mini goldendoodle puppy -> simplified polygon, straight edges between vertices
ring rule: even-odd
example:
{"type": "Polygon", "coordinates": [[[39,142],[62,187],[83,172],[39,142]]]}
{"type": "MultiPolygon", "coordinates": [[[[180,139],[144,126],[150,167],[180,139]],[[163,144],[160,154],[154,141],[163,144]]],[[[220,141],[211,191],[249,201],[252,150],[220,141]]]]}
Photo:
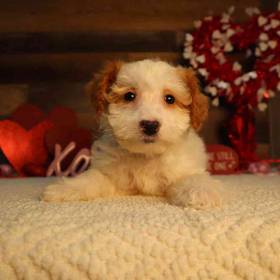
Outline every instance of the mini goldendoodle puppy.
{"type": "Polygon", "coordinates": [[[90,169],[77,177],[64,179],[55,184],[48,186],[44,191],[42,199],[46,201],[67,201],[90,200],[101,197],[142,194],[155,196],[166,196],[172,204],[200,209],[221,205],[221,193],[219,181],[214,180],[207,172],[207,157],[204,144],[196,132],[201,126],[207,116],[208,106],[206,97],[200,92],[198,82],[192,70],[173,66],[165,62],[157,60],[143,60],[129,63],[115,62],[108,63],[97,80],[92,80],[87,86],[87,90],[93,99],[97,115],[100,119],[102,135],[92,146],[92,163],[90,169]]]}

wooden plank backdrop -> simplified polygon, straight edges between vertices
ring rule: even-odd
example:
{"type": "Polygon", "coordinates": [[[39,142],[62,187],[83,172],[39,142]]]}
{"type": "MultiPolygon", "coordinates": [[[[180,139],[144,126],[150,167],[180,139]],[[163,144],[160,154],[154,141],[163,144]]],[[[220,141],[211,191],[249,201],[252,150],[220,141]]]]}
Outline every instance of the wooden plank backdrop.
{"type": "MultiPolygon", "coordinates": [[[[270,2],[275,0],[266,1],[252,0],[198,0],[200,1],[188,0],[124,0],[119,1],[113,0],[49,0],[45,1],[31,0],[24,1],[18,0],[1,1],[0,6],[0,32],[70,32],[115,30],[147,30],[179,30],[191,28],[194,20],[198,20],[207,15],[211,14],[220,14],[231,6],[235,6],[236,10],[235,16],[239,20],[243,20],[247,17],[244,12],[244,8],[252,6],[260,7],[260,2],[270,2]]],[[[270,4],[264,4],[266,8],[270,4]]]]}
{"type": "Polygon", "coordinates": [[[99,53],[92,52],[88,53],[65,53],[21,54],[12,54],[0,55],[0,83],[35,83],[44,81],[50,83],[60,81],[67,82],[84,82],[89,80],[93,73],[99,70],[105,61],[119,59],[126,61],[130,61],[148,58],[157,58],[176,63],[181,62],[181,52],[113,52],[99,53]]]}
{"type": "Polygon", "coordinates": [[[132,52],[177,52],[181,50],[182,46],[182,40],[184,37],[184,32],[166,31],[150,31],[103,31],[81,32],[10,32],[0,33],[0,54],[6,54],[29,53],[70,53],[93,52],[97,53],[112,52],[132,52]]]}
{"type": "Polygon", "coordinates": [[[157,57],[177,63],[181,61],[181,53],[184,37],[184,31],[193,28],[193,21],[210,14],[220,14],[231,6],[236,6],[235,20],[244,20],[246,16],[244,11],[246,7],[253,6],[262,7],[266,9],[271,9],[273,5],[266,1],[254,0],[214,0],[210,1],[206,0],[195,1],[185,0],[163,1],[147,0],[124,0],[120,1],[110,0],[103,1],[99,0],[59,0],[51,0],[45,1],[29,0],[23,4],[21,0],[0,1],[0,83],[25,83],[45,81],[86,81],[91,73],[96,71],[105,60],[118,58],[128,60],[141,59],[147,57],[157,57]]]}

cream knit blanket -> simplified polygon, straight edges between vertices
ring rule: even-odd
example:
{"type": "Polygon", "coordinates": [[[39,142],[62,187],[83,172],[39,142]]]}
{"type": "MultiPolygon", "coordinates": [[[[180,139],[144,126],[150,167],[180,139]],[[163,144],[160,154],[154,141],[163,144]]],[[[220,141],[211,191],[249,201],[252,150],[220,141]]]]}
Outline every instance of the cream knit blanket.
{"type": "Polygon", "coordinates": [[[208,279],[230,280],[235,279],[280,279],[280,176],[257,176],[256,175],[220,177],[227,189],[232,191],[232,200],[221,209],[202,211],[181,208],[169,205],[164,199],[160,198],[138,196],[101,199],[89,202],[55,203],[40,202],[38,198],[43,188],[51,179],[0,180],[0,280],[20,279],[31,280],[57,279],[61,280],[106,279],[208,279]]]}

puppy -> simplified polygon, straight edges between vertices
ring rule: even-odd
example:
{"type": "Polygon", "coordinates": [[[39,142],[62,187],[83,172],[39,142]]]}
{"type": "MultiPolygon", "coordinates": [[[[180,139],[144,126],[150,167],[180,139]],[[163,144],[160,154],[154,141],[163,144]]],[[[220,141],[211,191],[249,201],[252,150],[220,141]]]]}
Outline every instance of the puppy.
{"type": "Polygon", "coordinates": [[[221,193],[219,189],[219,182],[213,179],[206,171],[207,163],[207,157],[204,145],[197,132],[206,118],[208,109],[207,98],[200,92],[198,82],[192,70],[173,66],[165,62],[157,60],[144,60],[130,63],[114,62],[107,64],[101,73],[97,82],[93,80],[88,83],[86,90],[91,95],[97,115],[100,119],[102,135],[92,146],[92,164],[89,170],[74,178],[67,178],[46,188],[42,197],[44,201],[67,201],[90,200],[101,197],[139,194],[157,196],[166,196],[170,203],[180,206],[201,209],[221,205],[221,193]]]}

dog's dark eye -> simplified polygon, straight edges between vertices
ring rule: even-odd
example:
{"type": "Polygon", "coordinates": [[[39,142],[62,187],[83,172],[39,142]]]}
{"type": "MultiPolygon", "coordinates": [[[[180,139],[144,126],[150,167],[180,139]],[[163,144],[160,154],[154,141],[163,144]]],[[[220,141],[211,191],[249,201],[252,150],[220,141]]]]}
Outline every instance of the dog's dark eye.
{"type": "Polygon", "coordinates": [[[173,104],[175,101],[175,97],[172,95],[166,95],[165,98],[165,102],[169,104],[173,104]]]}
{"type": "Polygon", "coordinates": [[[124,95],[124,99],[129,102],[133,101],[136,97],[136,94],[132,92],[128,92],[124,95]]]}

